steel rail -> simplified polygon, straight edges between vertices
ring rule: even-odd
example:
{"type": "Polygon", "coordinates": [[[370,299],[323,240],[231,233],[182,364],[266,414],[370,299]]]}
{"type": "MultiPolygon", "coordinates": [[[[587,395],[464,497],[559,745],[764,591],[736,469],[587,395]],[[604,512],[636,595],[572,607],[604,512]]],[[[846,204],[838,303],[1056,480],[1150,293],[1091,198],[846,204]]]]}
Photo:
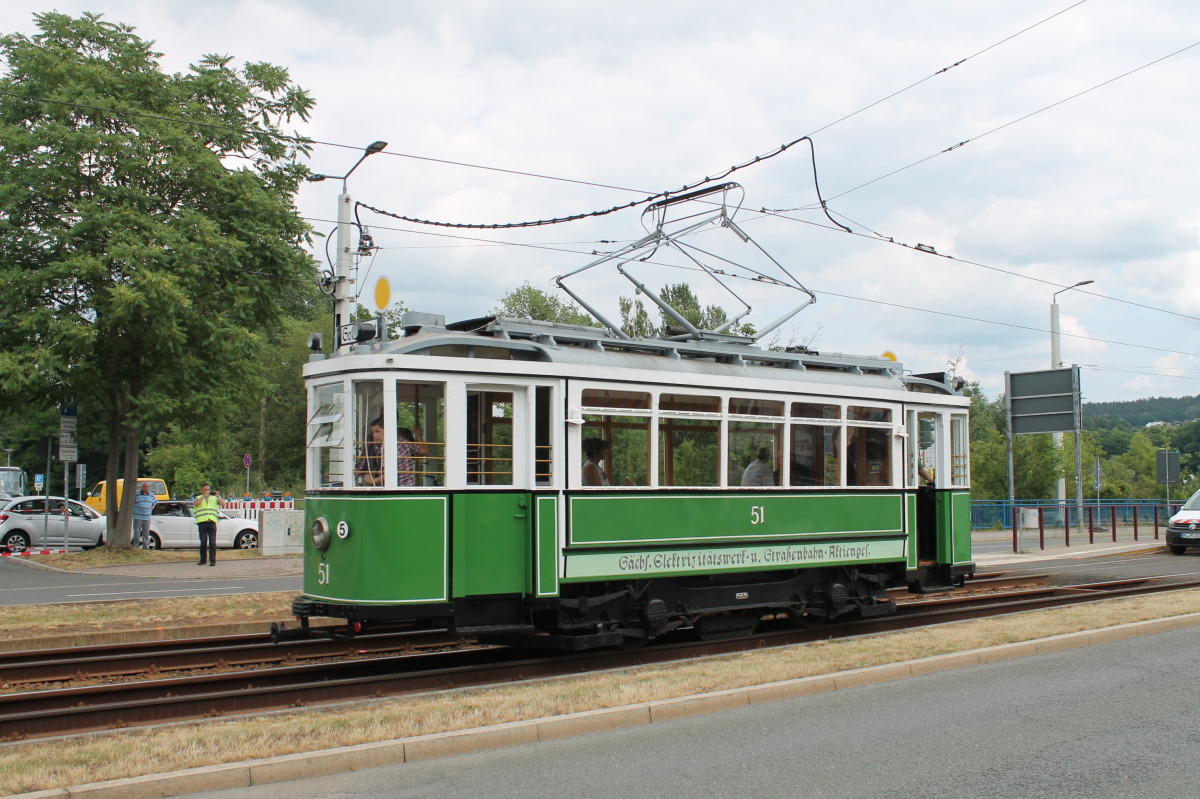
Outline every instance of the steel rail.
{"type": "Polygon", "coordinates": [[[321,638],[294,640],[276,644],[268,634],[251,634],[54,649],[30,650],[0,653],[0,686],[76,681],[117,676],[150,675],[166,672],[266,664],[445,647],[463,640],[442,630],[404,630],[362,634],[347,640],[321,638]]]}
{"type": "Polygon", "coordinates": [[[765,623],[758,635],[711,641],[668,641],[634,651],[603,651],[530,657],[528,651],[513,647],[493,647],[447,652],[370,658],[343,663],[303,665],[117,684],[0,695],[0,730],[7,740],[75,733],[173,721],[246,713],[521,680],[670,661],[841,637],[848,637],[1117,597],[1200,587],[1200,581],[1182,583],[1152,582],[1151,577],[1128,580],[929,600],[901,605],[896,616],[800,630],[779,621],[765,623]]]}

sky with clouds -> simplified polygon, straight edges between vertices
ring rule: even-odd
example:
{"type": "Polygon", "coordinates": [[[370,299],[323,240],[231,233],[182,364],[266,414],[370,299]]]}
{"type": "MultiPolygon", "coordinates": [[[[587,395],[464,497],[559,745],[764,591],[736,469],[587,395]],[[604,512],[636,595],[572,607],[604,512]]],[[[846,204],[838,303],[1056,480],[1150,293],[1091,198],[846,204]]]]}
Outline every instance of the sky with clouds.
{"type": "MultiPolygon", "coordinates": [[[[1049,307],[1056,292],[1086,279],[1095,282],[1060,294],[1063,362],[1081,364],[1085,401],[1200,394],[1200,147],[1200,6],[1190,0],[933,1],[824,3],[771,0],[742,4],[706,0],[642,2],[299,0],[121,0],[0,3],[0,31],[34,33],[34,11],[100,12],[155,42],[165,70],[179,72],[208,52],[283,65],[318,101],[312,119],[297,130],[318,141],[309,166],[316,172],[343,174],[372,140],[390,143],[349,177],[351,197],[378,209],[420,219],[487,224],[547,219],[607,209],[698,182],[810,134],[821,194],[840,229],[820,211],[807,142],[734,172],[726,208],[750,242],[713,222],[685,239],[707,264],[771,274],[780,266],[818,300],[781,327],[773,341],[805,343],[819,351],[876,354],[891,350],[913,372],[941,371],[951,362],[990,397],[1002,392],[1004,374],[1050,367],[1049,307]]],[[[576,222],[510,230],[433,228],[361,211],[379,250],[361,263],[358,285],[369,308],[379,276],[389,279],[393,301],[455,320],[485,315],[522,282],[557,293],[553,280],[641,237],[657,223],[641,206],[576,222]]],[[[721,287],[662,250],[627,269],[650,287],[689,281],[705,301],[741,308],[721,287]]],[[[567,280],[597,308],[615,317],[618,296],[633,296],[633,285],[609,262],[567,280]]],[[[776,284],[729,280],[760,328],[800,303],[800,294],[776,284]]],[[[333,230],[338,182],[307,183],[298,197],[300,211],[322,235],[333,230]]],[[[668,209],[673,217],[714,214],[716,196],[668,209]]]]}

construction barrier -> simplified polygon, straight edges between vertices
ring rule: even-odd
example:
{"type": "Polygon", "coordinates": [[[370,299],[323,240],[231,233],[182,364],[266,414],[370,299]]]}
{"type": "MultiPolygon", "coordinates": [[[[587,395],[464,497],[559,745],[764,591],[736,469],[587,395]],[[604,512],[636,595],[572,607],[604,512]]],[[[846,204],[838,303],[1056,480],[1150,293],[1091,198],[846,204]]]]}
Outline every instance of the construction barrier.
{"type": "Polygon", "coordinates": [[[15,556],[37,555],[54,554],[63,554],[78,550],[56,549],[50,550],[26,550],[18,552],[0,552],[0,556],[6,557],[15,556]]]}
{"type": "Polygon", "coordinates": [[[256,500],[238,499],[222,500],[220,504],[221,510],[231,517],[253,519],[258,520],[261,512],[267,510],[295,510],[295,499],[287,498],[285,499],[267,499],[256,500]]]}

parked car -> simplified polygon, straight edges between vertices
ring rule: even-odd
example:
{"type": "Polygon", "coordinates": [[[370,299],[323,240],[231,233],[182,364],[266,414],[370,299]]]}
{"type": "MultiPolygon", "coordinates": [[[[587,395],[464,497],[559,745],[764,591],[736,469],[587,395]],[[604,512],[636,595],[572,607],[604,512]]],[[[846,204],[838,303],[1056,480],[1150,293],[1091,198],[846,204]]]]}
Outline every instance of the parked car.
{"type": "MultiPolygon", "coordinates": [[[[195,548],[199,545],[198,531],[192,516],[192,505],[190,501],[169,500],[160,502],[156,505],[150,524],[151,548],[195,548]]],[[[255,549],[259,544],[259,529],[257,520],[231,517],[221,511],[217,522],[216,547],[228,548],[255,549]]]]}
{"type": "Polygon", "coordinates": [[[1200,490],[1190,497],[1180,510],[1170,518],[1167,529],[1166,542],[1171,552],[1175,554],[1184,554],[1188,547],[1200,547],[1200,490]]]}
{"type": "Polygon", "coordinates": [[[82,503],[56,496],[20,496],[4,501],[0,506],[0,545],[10,552],[21,552],[29,548],[56,547],[68,546],[90,548],[103,544],[106,530],[106,519],[82,503]]]}
{"type": "MultiPolygon", "coordinates": [[[[102,514],[106,511],[108,481],[99,481],[84,501],[91,508],[102,514]]],[[[154,494],[159,500],[170,500],[170,495],[167,491],[165,482],[156,478],[144,477],[137,480],[138,485],[136,490],[140,492],[140,485],[147,482],[150,486],[150,493],[154,494]]],[[[120,504],[120,498],[123,491],[124,479],[117,479],[117,490],[118,508],[120,504]]]]}

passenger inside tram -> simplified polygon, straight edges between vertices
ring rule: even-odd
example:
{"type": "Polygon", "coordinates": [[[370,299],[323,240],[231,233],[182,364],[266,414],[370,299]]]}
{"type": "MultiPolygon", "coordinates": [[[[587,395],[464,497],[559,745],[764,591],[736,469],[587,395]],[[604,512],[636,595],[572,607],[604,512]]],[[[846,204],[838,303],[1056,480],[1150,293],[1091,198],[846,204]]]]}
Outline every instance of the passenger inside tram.
{"type": "Polygon", "coordinates": [[[609,478],[600,463],[606,460],[611,450],[611,445],[603,439],[597,438],[588,438],[583,441],[582,447],[586,458],[583,468],[583,482],[585,486],[610,486],[609,478]]]}

